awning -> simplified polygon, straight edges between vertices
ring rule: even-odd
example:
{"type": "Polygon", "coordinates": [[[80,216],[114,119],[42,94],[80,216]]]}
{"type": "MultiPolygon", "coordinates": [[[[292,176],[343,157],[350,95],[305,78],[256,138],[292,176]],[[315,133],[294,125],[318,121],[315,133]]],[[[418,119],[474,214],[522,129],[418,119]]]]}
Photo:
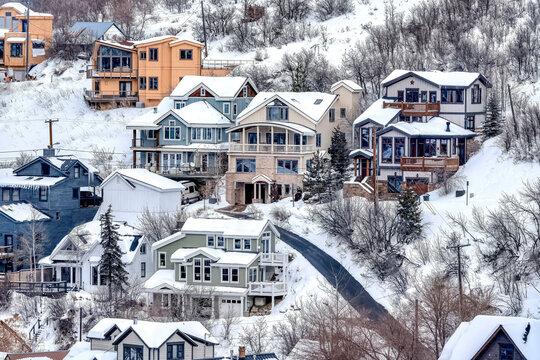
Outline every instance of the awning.
{"type": "Polygon", "coordinates": [[[364,157],[368,159],[372,159],[373,158],[373,154],[371,150],[359,149],[355,149],[357,150],[353,150],[349,153],[349,157],[352,158],[354,158],[360,156],[364,157]]]}
{"type": "Polygon", "coordinates": [[[267,176],[263,174],[259,174],[254,177],[253,177],[251,181],[252,183],[261,182],[265,182],[269,184],[275,183],[274,182],[274,180],[273,180],[267,176]]]}

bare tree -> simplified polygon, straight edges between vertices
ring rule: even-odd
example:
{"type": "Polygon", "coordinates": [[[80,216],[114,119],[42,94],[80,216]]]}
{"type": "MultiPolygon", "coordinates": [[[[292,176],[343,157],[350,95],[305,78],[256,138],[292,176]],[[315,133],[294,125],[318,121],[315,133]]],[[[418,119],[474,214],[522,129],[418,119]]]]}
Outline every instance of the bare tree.
{"type": "Polygon", "coordinates": [[[249,351],[255,354],[259,354],[263,353],[267,351],[269,328],[267,323],[265,317],[259,317],[254,324],[243,327],[243,331],[239,334],[241,343],[246,345],[249,351]]]}
{"type": "Polygon", "coordinates": [[[30,281],[36,281],[36,275],[37,263],[40,258],[44,256],[44,245],[47,237],[46,228],[42,220],[44,220],[44,215],[40,212],[33,208],[32,208],[22,232],[21,236],[17,238],[17,245],[14,250],[15,259],[17,259],[20,265],[29,265],[30,269],[30,281]]]}
{"type": "Polygon", "coordinates": [[[182,207],[174,213],[152,213],[146,206],[138,218],[139,222],[139,228],[142,234],[147,238],[150,243],[153,243],[162,239],[179,231],[188,217],[188,215],[182,207]]]}
{"type": "Polygon", "coordinates": [[[92,150],[92,158],[90,161],[92,165],[98,169],[100,174],[104,178],[111,174],[114,171],[113,164],[114,149],[107,149],[106,147],[102,147],[94,146],[92,150]]]}

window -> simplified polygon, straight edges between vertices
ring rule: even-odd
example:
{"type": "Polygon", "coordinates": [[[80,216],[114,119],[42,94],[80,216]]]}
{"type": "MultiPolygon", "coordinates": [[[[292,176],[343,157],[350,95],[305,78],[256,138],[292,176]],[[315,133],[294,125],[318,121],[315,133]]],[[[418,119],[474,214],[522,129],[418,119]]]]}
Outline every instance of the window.
{"type": "Polygon", "coordinates": [[[55,215],[56,220],[60,220],[60,212],[56,212],[55,215]]]}
{"type": "Polygon", "coordinates": [[[428,91],[421,91],[421,102],[426,102],[428,101],[427,92],[428,91]]]}
{"type": "Polygon", "coordinates": [[[224,282],[229,282],[229,269],[227,268],[222,268],[221,275],[221,281],[224,282]]]}
{"type": "Polygon", "coordinates": [[[19,201],[20,199],[20,190],[19,188],[15,188],[13,189],[12,190],[12,201],[19,201]]]}
{"type": "Polygon", "coordinates": [[[466,129],[473,130],[474,132],[475,128],[475,115],[467,115],[466,117],[466,121],[465,125],[466,129]]]}
{"type": "Polygon", "coordinates": [[[499,344],[499,359],[502,360],[513,360],[514,358],[514,346],[511,344],[499,344]]]}
{"type": "Polygon", "coordinates": [[[180,52],[180,60],[192,60],[192,50],[181,49],[180,52]]]}
{"type": "Polygon", "coordinates": [[[244,250],[251,250],[251,239],[244,239],[244,250]]]}
{"type": "Polygon", "coordinates": [[[139,80],[139,89],[142,90],[146,90],[147,86],[147,81],[146,77],[140,77],[139,80]]]}
{"type": "Polygon", "coordinates": [[[399,120],[399,121],[406,122],[410,122],[411,120],[410,116],[408,116],[400,115],[399,120]]]}
{"type": "Polygon", "coordinates": [[[382,137],[382,142],[381,140],[382,148],[382,162],[385,163],[391,163],[392,161],[392,138],[390,137],[382,137]]]}
{"type": "Polygon", "coordinates": [[[184,343],[173,343],[175,344],[168,343],[167,346],[167,360],[183,360],[184,358],[184,343]]]}
{"type": "Polygon", "coordinates": [[[249,282],[257,282],[257,268],[253,267],[254,268],[249,268],[249,272],[248,276],[249,282]]]}
{"type": "Polygon", "coordinates": [[[44,201],[42,202],[48,201],[48,188],[44,187],[40,187],[39,190],[39,201],[44,201]]]}
{"type": "Polygon", "coordinates": [[[240,282],[239,281],[239,269],[237,268],[232,268],[231,271],[231,282],[236,283],[240,282]]]}
{"type": "Polygon", "coordinates": [[[79,199],[79,188],[73,188],[72,191],[72,198],[75,199],[79,199]]]}
{"type": "Polygon", "coordinates": [[[340,118],[346,118],[346,108],[340,108],[340,118]]]}
{"type": "Polygon", "coordinates": [[[481,89],[479,85],[477,84],[475,84],[471,90],[471,103],[474,104],[480,104],[481,102],[481,89]]]}
{"type": "Polygon", "coordinates": [[[290,184],[285,184],[284,187],[284,195],[290,195],[290,184]]]}
{"type": "Polygon", "coordinates": [[[419,89],[415,88],[407,88],[406,91],[406,102],[419,102],[419,89]]]}
{"type": "Polygon", "coordinates": [[[94,83],[94,90],[96,94],[99,94],[100,90],[100,82],[99,80],[95,80],[94,83]]]}
{"type": "Polygon", "coordinates": [[[149,51],[149,60],[152,61],[158,61],[158,49],[156,48],[150,48],[149,51]]]}
{"type": "Polygon", "coordinates": [[[217,247],[220,248],[224,248],[225,246],[224,237],[222,236],[217,236],[217,247]]]}
{"type": "Polygon", "coordinates": [[[237,115],[238,112],[237,109],[238,108],[236,103],[233,103],[233,115],[237,115]]]}
{"type": "MultiPolygon", "coordinates": [[[[277,192],[280,197],[281,197],[283,193],[282,192],[282,188],[283,188],[282,184],[277,184],[277,192]]],[[[308,171],[310,168],[311,167],[307,167],[308,171]]]]}
{"type": "Polygon", "coordinates": [[[226,114],[230,114],[230,103],[223,103],[223,113],[226,114]]]}
{"type": "Polygon", "coordinates": [[[200,95],[202,96],[206,96],[206,90],[203,88],[201,88],[200,91],[200,95]]]}
{"type": "Polygon", "coordinates": [[[287,144],[286,143],[286,134],[284,133],[274,133],[274,138],[273,140],[274,144],[283,145],[287,144]]]}
{"type": "Polygon", "coordinates": [[[156,135],[157,131],[155,130],[146,130],[147,138],[147,139],[151,140],[152,139],[156,139],[156,135]]]}
{"type": "Polygon", "coordinates": [[[9,188],[6,188],[2,189],[2,201],[10,201],[10,190],[9,188]]]}
{"type": "Polygon", "coordinates": [[[316,147],[321,147],[322,140],[321,138],[321,134],[319,133],[317,133],[316,136],[316,147]]]}
{"type": "Polygon", "coordinates": [[[74,178],[80,178],[80,168],[79,166],[75,166],[74,169],[74,178]]]}
{"type": "Polygon", "coordinates": [[[411,119],[412,122],[422,122],[422,116],[412,116],[411,119]]]}
{"type": "Polygon", "coordinates": [[[272,105],[267,106],[266,113],[267,111],[267,120],[279,121],[288,120],[288,108],[285,104],[280,101],[276,100],[273,101],[272,105]]]}
{"type": "Polygon", "coordinates": [[[149,90],[157,90],[158,88],[158,77],[150,77],[148,78],[149,86],[149,90]]]}
{"type": "Polygon", "coordinates": [[[167,140],[179,140],[181,137],[181,128],[180,126],[176,126],[176,124],[175,120],[169,120],[169,125],[164,127],[164,139],[167,140]]]}
{"type": "Polygon", "coordinates": [[[26,19],[22,19],[21,23],[22,27],[21,25],[21,31],[23,32],[27,32],[28,30],[28,23],[26,19]]]}
{"type": "Polygon", "coordinates": [[[194,270],[194,276],[193,280],[196,281],[201,281],[201,259],[194,259],[194,266],[193,264],[194,270]]]}
{"type": "Polygon", "coordinates": [[[277,160],[277,173],[280,174],[297,174],[298,172],[298,161],[296,160],[277,160]]]}
{"type": "Polygon", "coordinates": [[[215,239],[214,235],[207,235],[207,246],[210,247],[214,247],[215,245],[215,239]]]}
{"type": "Polygon", "coordinates": [[[146,264],[145,262],[141,262],[141,278],[145,278],[146,276],[146,264]]]}
{"type": "Polygon", "coordinates": [[[164,252],[159,252],[158,257],[159,255],[159,262],[158,264],[159,268],[165,268],[166,266],[166,253],[164,252]]]}
{"type": "Polygon", "coordinates": [[[10,56],[13,57],[22,57],[23,51],[23,44],[21,43],[14,43],[10,44],[10,56]]]}
{"type": "Polygon", "coordinates": [[[98,71],[131,72],[131,60],[132,52],[112,47],[102,45],[99,47],[98,54],[98,62],[97,60],[98,71]]]}
{"type": "Polygon", "coordinates": [[[335,122],[335,109],[330,109],[329,112],[329,122],[335,122]]]}
{"type": "Polygon", "coordinates": [[[187,278],[187,270],[185,265],[180,265],[179,272],[179,279],[182,280],[186,280],[187,278]]]}
{"type": "Polygon", "coordinates": [[[404,96],[404,92],[403,90],[399,90],[398,92],[397,90],[397,101],[399,102],[403,102],[404,96]]]}
{"type": "Polygon", "coordinates": [[[234,239],[234,249],[236,250],[240,250],[241,248],[241,239],[234,239]]]}
{"type": "Polygon", "coordinates": [[[400,158],[405,155],[405,138],[403,137],[396,137],[398,138],[394,138],[394,161],[398,163],[400,162],[400,158]]]}
{"type": "Polygon", "coordinates": [[[204,259],[204,281],[206,282],[210,282],[211,280],[211,267],[210,260],[208,259],[204,259]]]}
{"type": "Polygon", "coordinates": [[[140,254],[144,254],[142,255],[146,254],[146,243],[142,243],[140,247],[140,254]]]}
{"type": "Polygon", "coordinates": [[[242,90],[243,94],[243,97],[247,97],[248,95],[248,90],[247,86],[244,86],[242,90]]]}
{"type": "Polygon", "coordinates": [[[369,148],[370,146],[370,132],[369,128],[361,128],[361,148],[369,148]]]}
{"type": "Polygon", "coordinates": [[[175,109],[180,109],[186,106],[186,103],[184,102],[175,102],[175,109]]]}
{"type": "Polygon", "coordinates": [[[256,172],[256,163],[255,159],[236,159],[236,172],[252,173],[256,172]]]}
{"type": "Polygon", "coordinates": [[[43,176],[49,176],[50,174],[50,165],[46,163],[41,163],[41,172],[43,176]]]}
{"type": "Polygon", "coordinates": [[[429,101],[432,103],[436,103],[437,101],[437,92],[435,91],[430,91],[429,94],[429,101]]]}
{"type": "Polygon", "coordinates": [[[98,285],[98,267],[96,266],[92,266],[91,269],[91,285],[96,286],[98,285]]]}
{"type": "Polygon", "coordinates": [[[123,345],[123,360],[143,360],[143,347],[141,346],[129,345],[123,345]]]}
{"type": "Polygon", "coordinates": [[[441,102],[444,103],[463,103],[463,89],[452,89],[444,88],[442,89],[441,90],[441,102]]]}
{"type": "Polygon", "coordinates": [[[139,54],[140,61],[141,60],[146,60],[147,58],[147,52],[145,51],[141,51],[139,54]]]}

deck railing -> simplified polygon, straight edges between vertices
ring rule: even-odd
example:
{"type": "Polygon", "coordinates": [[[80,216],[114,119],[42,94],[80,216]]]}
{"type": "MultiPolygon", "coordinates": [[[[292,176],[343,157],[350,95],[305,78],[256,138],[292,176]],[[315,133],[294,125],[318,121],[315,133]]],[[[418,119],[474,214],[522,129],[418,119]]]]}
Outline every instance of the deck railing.
{"type": "Polygon", "coordinates": [[[156,165],[143,165],[137,164],[134,168],[143,168],[149,171],[166,176],[205,176],[222,175],[217,169],[213,168],[207,168],[205,169],[200,166],[191,166],[185,163],[177,167],[175,166],[161,166],[157,167],[156,165]]]}
{"type": "Polygon", "coordinates": [[[86,70],[86,77],[89,78],[137,78],[137,71],[130,67],[126,66],[121,66],[110,69],[103,69],[98,67],[94,65],[87,65],[86,70]]]}
{"type": "Polygon", "coordinates": [[[397,102],[383,102],[383,108],[388,108],[401,109],[401,115],[405,115],[420,116],[426,115],[431,116],[440,114],[440,102],[433,103],[427,102],[419,103],[397,102]]]}
{"type": "Polygon", "coordinates": [[[101,91],[85,90],[84,96],[87,101],[107,101],[111,100],[124,101],[138,101],[138,91],[101,91]]]}
{"type": "Polygon", "coordinates": [[[242,152],[265,153],[308,153],[314,151],[313,145],[292,145],[270,144],[251,144],[231,143],[229,147],[229,151],[234,152],[242,152]]]}
{"type": "Polygon", "coordinates": [[[400,164],[401,170],[408,171],[449,171],[451,172],[459,170],[459,157],[401,157],[400,164]]]}
{"type": "Polygon", "coordinates": [[[7,245],[9,246],[0,246],[0,259],[5,259],[13,256],[13,246],[11,245],[7,245]]]}
{"type": "Polygon", "coordinates": [[[248,294],[250,295],[273,296],[279,296],[287,294],[287,284],[282,282],[255,282],[249,283],[248,294]]]}
{"type": "Polygon", "coordinates": [[[10,289],[17,292],[26,294],[47,295],[62,294],[67,293],[69,289],[66,281],[52,282],[31,282],[13,281],[9,281],[10,289]]]}
{"type": "Polygon", "coordinates": [[[259,259],[260,265],[267,266],[284,266],[287,262],[288,258],[287,254],[277,253],[261,253],[260,260],[259,259]]]}

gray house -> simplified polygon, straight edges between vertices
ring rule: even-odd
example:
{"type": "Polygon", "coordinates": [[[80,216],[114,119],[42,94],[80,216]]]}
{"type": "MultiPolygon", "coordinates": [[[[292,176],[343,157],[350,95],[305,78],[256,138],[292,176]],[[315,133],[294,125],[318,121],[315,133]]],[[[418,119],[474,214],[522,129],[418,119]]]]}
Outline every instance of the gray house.
{"type": "Polygon", "coordinates": [[[190,218],[186,222],[181,231],[153,244],[152,249],[155,260],[155,274],[143,285],[149,295],[149,301],[164,308],[178,306],[184,311],[198,311],[200,315],[209,317],[240,316],[265,309],[270,310],[274,305],[276,300],[286,295],[288,289],[287,278],[288,255],[276,252],[276,243],[279,239],[279,233],[270,220],[211,219],[190,218]]]}

